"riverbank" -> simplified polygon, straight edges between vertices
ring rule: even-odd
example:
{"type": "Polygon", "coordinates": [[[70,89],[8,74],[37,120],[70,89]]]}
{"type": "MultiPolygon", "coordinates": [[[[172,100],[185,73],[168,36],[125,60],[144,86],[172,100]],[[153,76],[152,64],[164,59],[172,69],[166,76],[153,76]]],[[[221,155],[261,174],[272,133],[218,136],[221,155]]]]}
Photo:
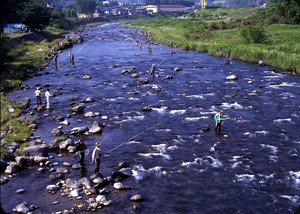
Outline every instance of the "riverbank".
{"type": "Polygon", "coordinates": [[[248,30],[248,26],[240,26],[246,24],[241,20],[208,21],[202,20],[157,19],[159,20],[143,20],[126,23],[127,27],[143,29],[144,33],[150,31],[155,41],[168,45],[170,45],[170,39],[176,45],[180,46],[183,50],[194,50],[207,53],[214,56],[220,56],[219,45],[223,49],[221,57],[225,57],[229,51],[232,59],[239,59],[247,62],[256,63],[260,60],[263,60],[264,64],[272,66],[276,68],[292,72],[300,73],[300,25],[277,24],[267,25],[248,30]],[[258,39],[264,39],[264,41],[256,42],[250,42],[248,35],[253,37],[257,35],[258,39]],[[247,36],[243,36],[246,32],[247,36]]]}

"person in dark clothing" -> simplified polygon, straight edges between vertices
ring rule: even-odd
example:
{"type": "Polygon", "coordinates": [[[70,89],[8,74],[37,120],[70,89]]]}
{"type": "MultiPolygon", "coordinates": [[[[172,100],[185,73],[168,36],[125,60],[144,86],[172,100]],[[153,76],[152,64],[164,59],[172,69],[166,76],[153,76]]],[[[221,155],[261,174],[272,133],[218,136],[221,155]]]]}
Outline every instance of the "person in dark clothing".
{"type": "Polygon", "coordinates": [[[80,139],[79,142],[79,144],[77,144],[76,149],[76,154],[79,154],[80,158],[80,163],[82,167],[84,164],[85,153],[85,149],[87,149],[87,148],[82,139],[80,139]]]}

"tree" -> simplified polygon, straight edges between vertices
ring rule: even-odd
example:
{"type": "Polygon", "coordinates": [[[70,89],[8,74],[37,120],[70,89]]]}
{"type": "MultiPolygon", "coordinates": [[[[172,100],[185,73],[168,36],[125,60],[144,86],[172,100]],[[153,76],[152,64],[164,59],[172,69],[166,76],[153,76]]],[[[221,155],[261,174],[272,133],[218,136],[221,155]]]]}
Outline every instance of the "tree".
{"type": "Polygon", "coordinates": [[[16,0],[7,0],[4,4],[2,8],[1,15],[1,21],[3,21],[3,23],[8,23],[21,22],[25,24],[34,29],[42,29],[48,25],[50,18],[50,14],[48,9],[44,3],[43,0],[22,0],[24,1],[16,0]]]}
{"type": "Polygon", "coordinates": [[[76,3],[77,12],[79,13],[90,14],[94,13],[96,6],[96,0],[77,0],[76,3]]]}
{"type": "Polygon", "coordinates": [[[20,12],[22,19],[21,17],[22,22],[30,26],[31,28],[36,29],[42,29],[46,27],[49,23],[50,19],[50,16],[48,8],[45,5],[43,1],[44,0],[27,0],[29,1],[24,1],[24,9],[20,12]]]}

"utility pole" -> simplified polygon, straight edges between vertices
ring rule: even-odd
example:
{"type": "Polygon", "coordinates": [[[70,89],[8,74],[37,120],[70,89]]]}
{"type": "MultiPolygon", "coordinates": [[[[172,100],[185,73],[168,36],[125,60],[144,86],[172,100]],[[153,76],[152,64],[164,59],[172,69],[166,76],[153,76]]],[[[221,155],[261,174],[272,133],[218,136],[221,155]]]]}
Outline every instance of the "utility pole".
{"type": "Polygon", "coordinates": [[[206,5],[205,1],[206,0],[202,0],[202,9],[205,9],[205,3],[206,5]]]}

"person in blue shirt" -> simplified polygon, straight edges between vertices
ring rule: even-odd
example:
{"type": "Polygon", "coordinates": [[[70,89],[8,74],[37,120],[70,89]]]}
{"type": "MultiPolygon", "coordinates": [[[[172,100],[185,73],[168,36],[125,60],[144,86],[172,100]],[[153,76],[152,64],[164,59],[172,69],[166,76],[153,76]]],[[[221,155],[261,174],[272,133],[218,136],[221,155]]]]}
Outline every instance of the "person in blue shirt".
{"type": "Polygon", "coordinates": [[[216,123],[215,128],[215,132],[217,132],[217,129],[220,134],[221,132],[221,125],[223,118],[222,111],[221,111],[217,113],[214,117],[216,123]]]}

